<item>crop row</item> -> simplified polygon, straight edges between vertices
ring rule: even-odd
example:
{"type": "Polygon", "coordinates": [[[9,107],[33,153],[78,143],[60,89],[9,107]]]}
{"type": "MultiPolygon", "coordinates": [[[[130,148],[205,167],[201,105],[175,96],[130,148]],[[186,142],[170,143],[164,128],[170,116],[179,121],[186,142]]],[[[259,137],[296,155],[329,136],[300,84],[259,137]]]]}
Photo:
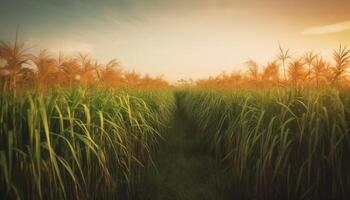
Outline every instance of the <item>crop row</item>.
{"type": "Polygon", "coordinates": [[[39,199],[100,199],[133,198],[133,191],[141,181],[142,175],[148,167],[152,167],[152,153],[156,147],[161,135],[167,127],[174,107],[174,102],[172,92],[163,90],[147,91],[130,91],[106,90],[91,91],[80,89],[72,90],[54,90],[46,93],[30,92],[24,95],[0,94],[0,191],[4,198],[39,199]]]}
{"type": "Polygon", "coordinates": [[[350,193],[350,136],[349,132],[350,118],[350,96],[347,91],[339,91],[334,89],[314,90],[289,89],[281,90],[274,89],[268,90],[252,91],[236,89],[232,91],[209,90],[183,90],[177,94],[188,117],[201,131],[205,140],[209,142],[219,161],[232,172],[232,176],[242,198],[273,199],[345,199],[350,193]]]}

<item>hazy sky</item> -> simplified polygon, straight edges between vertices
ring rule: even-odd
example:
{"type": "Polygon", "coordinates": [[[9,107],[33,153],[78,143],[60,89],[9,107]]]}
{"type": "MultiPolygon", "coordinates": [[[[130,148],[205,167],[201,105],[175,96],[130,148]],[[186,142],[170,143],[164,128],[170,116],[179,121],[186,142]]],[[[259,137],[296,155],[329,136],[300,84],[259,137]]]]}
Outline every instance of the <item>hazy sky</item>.
{"type": "Polygon", "coordinates": [[[350,0],[344,0],[239,0],[113,0],[50,0],[0,0],[0,40],[13,40],[17,27],[19,27],[20,36],[36,49],[47,48],[53,51],[61,50],[70,53],[77,51],[87,52],[104,62],[113,58],[117,58],[126,70],[133,69],[144,74],[159,75],[163,74],[166,79],[172,81],[182,78],[203,78],[224,71],[228,72],[239,69],[248,58],[256,59],[262,65],[277,54],[278,43],[300,53],[309,50],[326,53],[335,48],[341,43],[350,44],[350,0]]]}

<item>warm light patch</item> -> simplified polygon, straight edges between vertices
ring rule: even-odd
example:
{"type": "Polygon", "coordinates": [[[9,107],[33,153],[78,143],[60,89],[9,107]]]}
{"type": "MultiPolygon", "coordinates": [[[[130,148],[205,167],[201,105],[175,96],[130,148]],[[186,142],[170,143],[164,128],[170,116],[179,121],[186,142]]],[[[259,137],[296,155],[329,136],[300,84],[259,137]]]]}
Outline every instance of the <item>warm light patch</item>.
{"type": "Polygon", "coordinates": [[[308,28],[303,31],[302,34],[307,35],[316,35],[334,33],[341,32],[343,31],[350,30],[350,19],[349,21],[341,22],[327,25],[321,26],[317,26],[308,28]]]}

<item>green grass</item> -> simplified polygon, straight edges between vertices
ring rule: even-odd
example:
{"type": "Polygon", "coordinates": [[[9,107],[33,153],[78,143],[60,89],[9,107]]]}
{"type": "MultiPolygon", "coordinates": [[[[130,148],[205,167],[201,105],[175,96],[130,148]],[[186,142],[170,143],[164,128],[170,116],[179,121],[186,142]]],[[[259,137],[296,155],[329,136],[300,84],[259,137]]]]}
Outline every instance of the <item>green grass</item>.
{"type": "Polygon", "coordinates": [[[349,125],[350,121],[349,114],[349,96],[347,91],[341,92],[334,89],[328,89],[317,91],[294,89],[283,90],[247,91],[237,89],[232,91],[191,90],[178,92],[183,99],[186,112],[211,142],[211,147],[220,161],[224,163],[230,168],[242,195],[249,194],[248,198],[269,199],[342,199],[349,195],[350,181],[350,144],[349,125]]]}
{"type": "Polygon", "coordinates": [[[158,200],[170,200],[185,199],[192,200],[231,199],[230,195],[231,188],[230,181],[230,177],[226,170],[217,163],[207,144],[203,143],[203,139],[196,129],[192,126],[190,121],[188,120],[181,107],[181,99],[177,99],[178,108],[174,115],[174,121],[172,126],[165,135],[165,141],[159,147],[159,151],[155,156],[157,169],[147,175],[146,182],[142,192],[143,199],[158,200]]]}
{"type": "Polygon", "coordinates": [[[168,126],[174,105],[173,94],[169,91],[125,91],[109,90],[91,91],[80,89],[73,90],[56,90],[46,93],[40,93],[30,92],[21,96],[15,96],[11,94],[0,94],[1,111],[0,116],[0,190],[3,197],[13,199],[89,199],[134,198],[134,190],[147,168],[152,166],[152,153],[161,135],[168,126]]]}
{"type": "Polygon", "coordinates": [[[320,90],[297,89],[243,90],[214,90],[196,89],[172,90],[168,89],[156,90],[120,90],[110,89],[90,90],[80,88],[69,90],[52,90],[44,93],[31,91],[24,94],[0,93],[0,193],[4,199],[233,199],[346,199],[350,194],[350,95],[349,91],[329,88],[320,90]]]}

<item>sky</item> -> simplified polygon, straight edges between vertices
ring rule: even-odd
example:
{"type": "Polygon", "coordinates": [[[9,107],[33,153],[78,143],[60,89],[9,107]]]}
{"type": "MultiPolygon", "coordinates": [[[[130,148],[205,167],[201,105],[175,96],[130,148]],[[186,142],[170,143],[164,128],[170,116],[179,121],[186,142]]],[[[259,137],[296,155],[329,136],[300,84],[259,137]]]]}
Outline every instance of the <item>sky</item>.
{"type": "Polygon", "coordinates": [[[278,51],[278,45],[291,49],[292,53],[296,56],[309,50],[329,55],[332,49],[336,48],[341,44],[350,44],[350,0],[344,0],[243,0],[117,0],[0,0],[0,40],[13,41],[17,28],[21,38],[35,51],[46,48],[54,52],[62,51],[72,55],[82,51],[104,62],[114,58],[118,59],[125,70],[134,70],[143,74],[162,75],[167,80],[173,82],[179,79],[194,79],[203,78],[223,72],[244,71],[244,62],[252,58],[262,65],[275,58],[278,51]]]}

